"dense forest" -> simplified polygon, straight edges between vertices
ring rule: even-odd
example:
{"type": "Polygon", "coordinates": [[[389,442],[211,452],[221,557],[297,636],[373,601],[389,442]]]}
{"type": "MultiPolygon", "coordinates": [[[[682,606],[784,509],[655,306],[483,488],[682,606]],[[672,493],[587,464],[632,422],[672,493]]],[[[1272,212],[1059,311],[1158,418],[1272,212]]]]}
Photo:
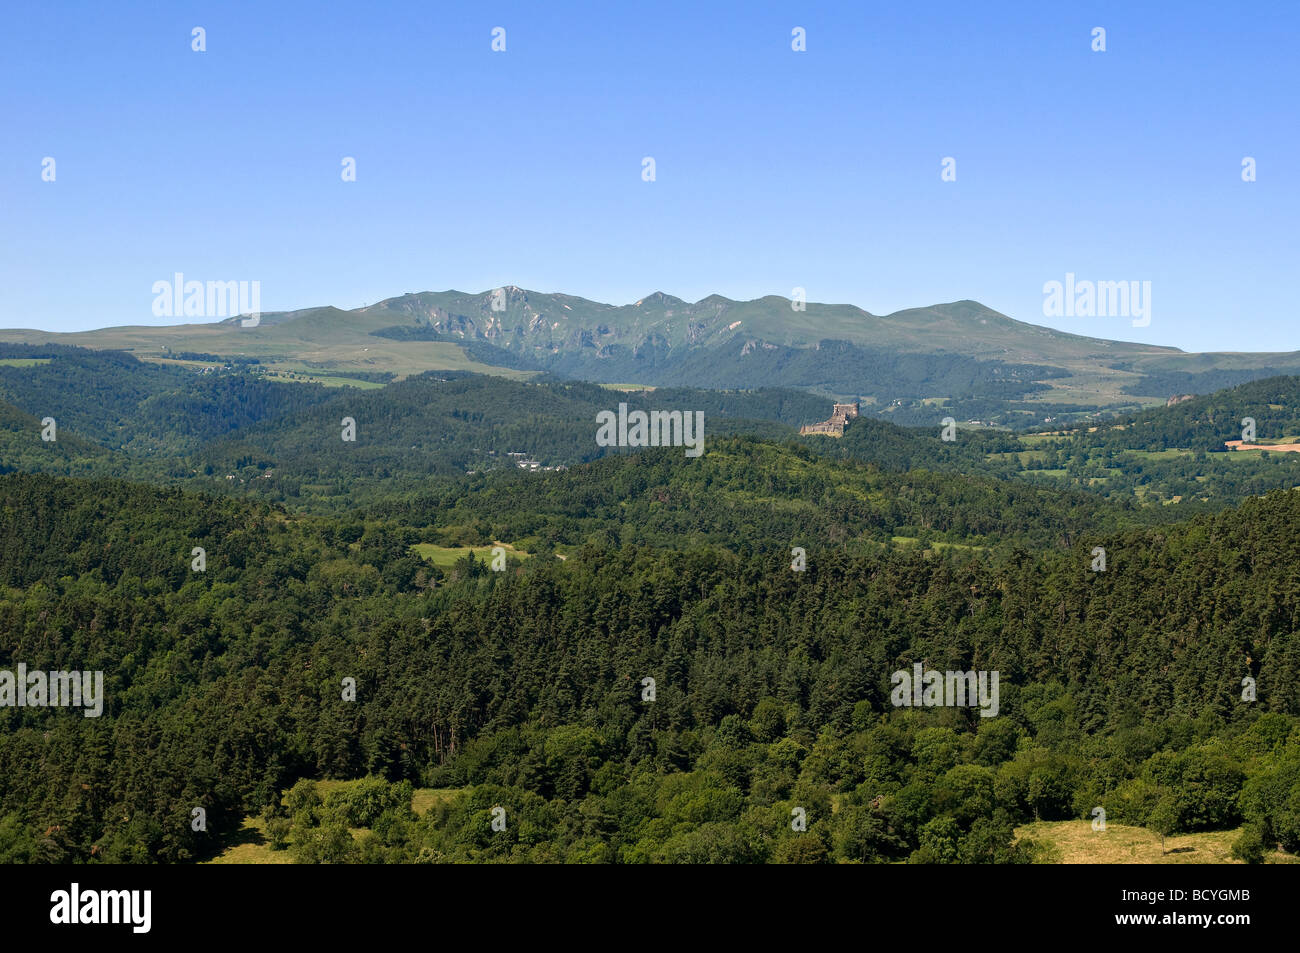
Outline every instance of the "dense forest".
{"type": "Polygon", "coordinates": [[[1014,832],[1025,822],[1106,816],[1163,833],[1234,829],[1235,855],[1253,862],[1300,850],[1300,503],[1287,454],[1164,454],[1221,435],[1254,408],[1261,438],[1294,433],[1297,379],[1273,379],[1070,434],[963,430],[956,440],[863,417],[840,438],[798,438],[797,424],[826,415],[825,401],[796,391],[623,393],[550,377],[527,383],[440,372],[366,391],[273,381],[236,369],[201,375],[120,355],[27,351],[0,374],[0,670],[103,672],[102,714],[91,717],[74,707],[0,705],[0,859],[10,862],[179,862],[213,857],[250,816],[298,862],[1036,862],[1047,848],[1014,832]],[[594,413],[618,403],[705,411],[707,453],[690,460],[677,447],[626,451],[594,445],[594,413]],[[936,672],[998,672],[996,718],[970,706],[899,705],[893,679],[917,666],[936,672]],[[539,473],[475,462],[546,448],[568,469],[539,473]],[[62,419],[57,441],[41,441],[42,403],[62,419]],[[1165,504],[1180,479],[1201,490],[1197,500],[1165,504]],[[355,447],[338,438],[344,412],[359,423],[355,447]],[[1205,463],[1238,456],[1235,483],[1205,463]],[[104,397],[73,408],[78,387],[104,397]],[[472,549],[509,543],[499,560],[472,549]],[[111,369],[123,387],[90,383],[111,369]]]}
{"type": "Polygon", "coordinates": [[[1028,544],[1067,545],[1090,530],[1159,521],[1166,513],[1106,501],[1082,492],[1057,491],[983,477],[954,478],[925,470],[897,471],[849,461],[830,463],[805,446],[780,446],[748,436],[713,440],[706,455],[685,467],[680,451],[656,449],[614,457],[556,474],[483,476],[473,482],[377,503],[368,512],[407,526],[439,526],[445,539],[471,529],[470,543],[502,539],[521,541],[529,551],[576,545],[595,539],[673,547],[707,542],[754,550],[815,538],[837,546],[885,545],[903,537],[921,542],[983,547],[1014,540],[1028,544]]]}
{"type": "Polygon", "coordinates": [[[7,859],[178,860],[201,856],[246,812],[283,816],[320,859],[868,860],[1032,860],[1032,845],[1011,843],[1012,826],[1027,819],[1081,817],[1102,804],[1115,821],[1149,825],[1166,816],[1175,831],[1247,823],[1242,848],[1300,847],[1296,808],[1300,602],[1299,497],[1284,492],[1179,527],[1137,528],[1030,551],[1016,544],[991,551],[831,545],[807,538],[807,569],[791,571],[789,525],[749,526],[744,542],[663,547],[590,540],[561,559],[535,557],[499,573],[470,558],[444,574],[414,557],[396,525],[289,518],[274,508],[124,484],[12,475],[0,480],[4,516],[0,660],[37,669],[95,668],[107,673],[106,710],[98,720],[55,709],[1,709],[0,800],[7,859]],[[461,790],[457,797],[417,821],[397,796],[366,846],[339,839],[349,808],[280,795],[303,779],[360,776],[461,790]],[[961,709],[905,710],[890,705],[890,673],[918,662],[940,669],[995,669],[1002,675],[999,718],[961,709]],[[782,821],[798,806],[813,820],[803,840],[782,821]],[[492,806],[515,818],[504,838],[491,837],[492,806]],[[1106,573],[1088,571],[1094,544],[1111,553],[1106,573]],[[1241,678],[1256,679],[1258,701],[1241,701],[1241,678]],[[191,570],[192,546],[206,548],[206,572],[191,570]],[[193,807],[206,809],[208,831],[190,829],[193,807]],[[657,698],[643,702],[643,678],[656,679],[657,698]]]}

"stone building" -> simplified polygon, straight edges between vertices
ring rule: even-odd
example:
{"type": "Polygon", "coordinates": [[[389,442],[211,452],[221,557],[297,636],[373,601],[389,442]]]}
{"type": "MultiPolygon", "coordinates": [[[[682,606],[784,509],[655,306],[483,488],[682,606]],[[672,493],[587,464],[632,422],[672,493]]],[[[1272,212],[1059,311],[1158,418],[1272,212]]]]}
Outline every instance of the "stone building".
{"type": "Polygon", "coordinates": [[[815,434],[822,434],[837,437],[842,436],[848,420],[859,416],[859,401],[850,403],[834,403],[832,416],[828,420],[818,423],[801,426],[800,435],[815,434]]]}

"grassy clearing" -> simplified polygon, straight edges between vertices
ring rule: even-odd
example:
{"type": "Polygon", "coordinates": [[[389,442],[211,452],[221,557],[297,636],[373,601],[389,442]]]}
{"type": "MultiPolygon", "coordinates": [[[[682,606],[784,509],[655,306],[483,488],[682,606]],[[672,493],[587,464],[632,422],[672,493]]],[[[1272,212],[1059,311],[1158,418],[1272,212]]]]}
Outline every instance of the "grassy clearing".
{"type": "Polygon", "coordinates": [[[41,359],[31,358],[28,359],[14,358],[8,359],[0,359],[0,366],[17,367],[28,367],[50,363],[52,359],[48,358],[41,359]]]}
{"type": "MultiPolygon", "coordinates": [[[[1231,857],[1231,845],[1240,835],[1240,829],[1167,836],[1162,853],[1160,836],[1144,828],[1108,823],[1104,832],[1093,832],[1090,819],[1052,822],[1035,822],[1016,828],[1016,840],[1031,839],[1047,847],[1041,862],[1071,864],[1225,864],[1240,863],[1231,857]]],[[[1298,863],[1300,858],[1276,851],[1265,856],[1268,863],[1298,863]]]]}
{"type": "Polygon", "coordinates": [[[522,559],[528,558],[531,554],[506,543],[498,542],[489,546],[469,547],[446,547],[428,543],[419,543],[412,546],[416,554],[442,569],[449,569],[459,560],[468,554],[473,553],[476,559],[491,561],[493,555],[492,550],[494,546],[500,546],[505,550],[507,557],[512,556],[522,559]]]}
{"type": "Polygon", "coordinates": [[[417,815],[422,816],[437,803],[446,803],[460,793],[461,789],[451,788],[434,789],[430,788],[420,788],[415,790],[412,802],[412,809],[417,815]]]}
{"type": "Polygon", "coordinates": [[[1021,451],[1014,451],[987,453],[984,459],[989,462],[1013,462],[1022,470],[1030,469],[1029,464],[1045,462],[1048,457],[1048,450],[1025,450],[1021,451]]]}
{"type": "MultiPolygon", "coordinates": [[[[350,377],[345,374],[329,374],[285,364],[262,364],[254,366],[268,379],[288,383],[319,383],[328,387],[355,387],[359,389],[381,389],[384,383],[350,377]]],[[[152,363],[182,367],[198,370],[205,368],[222,368],[226,362],[222,361],[206,361],[147,356],[140,353],[139,359],[152,363]]],[[[9,363],[1,360],[0,364],[9,363]]]]}
{"type": "MultiPolygon", "coordinates": [[[[984,550],[988,547],[935,540],[929,543],[925,551],[932,552],[947,550],[958,550],[971,552],[984,550]]],[[[890,542],[895,546],[908,548],[920,546],[920,539],[916,537],[892,536],[890,542]]]]}
{"type": "Polygon", "coordinates": [[[1158,451],[1130,450],[1125,451],[1125,455],[1148,460],[1165,460],[1192,456],[1193,451],[1186,449],[1167,449],[1158,451]]]}
{"type": "Polygon", "coordinates": [[[137,355],[140,360],[156,364],[194,369],[213,368],[220,368],[224,366],[225,361],[206,361],[158,357],[150,357],[137,355]]]}
{"type": "Polygon", "coordinates": [[[226,838],[222,848],[216,856],[200,863],[213,864],[288,864],[293,862],[287,850],[275,851],[270,848],[264,819],[259,816],[246,816],[239,830],[226,838]]]}
{"type": "Polygon", "coordinates": [[[319,383],[328,387],[354,387],[365,390],[381,389],[386,384],[379,382],[362,380],[341,375],[330,375],[313,372],[293,370],[295,371],[283,371],[267,374],[269,378],[279,381],[293,383],[319,383]]]}
{"type": "Polygon", "coordinates": [[[1044,450],[1027,450],[1010,454],[1016,457],[1021,467],[1025,469],[1030,462],[1042,462],[1048,460],[1048,452],[1044,450]]]}
{"type": "MultiPolygon", "coordinates": [[[[293,860],[289,849],[275,851],[270,848],[264,819],[260,816],[246,816],[239,830],[228,836],[217,855],[201,863],[214,864],[292,864],[293,860]]],[[[453,788],[436,789],[430,788],[416,788],[413,794],[412,809],[416,815],[422,816],[436,804],[450,800],[461,791],[453,788]]],[[[335,791],[353,786],[359,782],[352,780],[324,780],[317,782],[317,789],[322,798],[335,791]]],[[[350,830],[355,840],[367,833],[367,829],[355,828],[350,830]]]]}

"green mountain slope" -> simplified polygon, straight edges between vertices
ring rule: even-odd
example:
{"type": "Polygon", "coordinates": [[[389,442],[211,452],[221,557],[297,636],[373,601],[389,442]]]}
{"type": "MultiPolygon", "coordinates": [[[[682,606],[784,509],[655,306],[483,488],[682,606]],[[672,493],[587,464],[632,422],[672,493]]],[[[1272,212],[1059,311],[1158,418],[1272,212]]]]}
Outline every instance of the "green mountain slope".
{"type": "Polygon", "coordinates": [[[108,476],[122,472],[124,461],[120,455],[83,438],[73,430],[60,425],[56,416],[53,441],[42,440],[44,417],[38,418],[5,401],[0,401],[0,473],[25,472],[42,472],[68,476],[108,476]]]}
{"type": "Polygon", "coordinates": [[[692,304],[659,291],[628,305],[611,305],[560,293],[542,293],[511,286],[478,294],[456,291],[410,293],[349,311],[329,307],[263,314],[257,327],[244,327],[239,318],[173,327],[126,327],[68,334],[18,330],[0,331],[0,340],[31,343],[66,343],[125,350],[154,361],[170,361],[183,352],[257,358],[269,372],[328,375],[391,373],[399,377],[431,370],[467,370],[520,379],[542,370],[590,381],[717,388],[796,387],[828,395],[871,398],[865,411],[914,424],[926,423],[927,407],[941,407],[954,417],[1021,426],[1159,402],[1176,390],[1202,391],[1270,374],[1300,372],[1300,354],[1186,354],[1175,349],[1071,334],[1018,321],[970,300],[876,315],[851,305],[808,302],[802,311],[777,295],[739,302],[714,294],[692,304]]]}
{"type": "Polygon", "coordinates": [[[1242,384],[1119,419],[1080,436],[1081,442],[1098,447],[1121,447],[1140,450],[1197,449],[1215,452],[1224,451],[1226,441],[1241,440],[1246,418],[1254,421],[1255,442],[1280,444],[1300,441],[1300,376],[1279,376],[1242,384]]]}
{"type": "Polygon", "coordinates": [[[596,444],[597,414],[627,403],[629,410],[674,410],[704,413],[706,451],[712,438],[733,432],[787,439],[795,436],[797,424],[827,413],[823,400],[797,391],[770,389],[747,393],[672,388],[626,394],[592,384],[543,378],[529,383],[453,372],[431,372],[374,390],[338,392],[326,402],[275,419],[246,427],[226,439],[211,441],[197,458],[197,467],[214,482],[231,475],[249,490],[284,500],[305,495],[336,498],[342,503],[398,490],[413,490],[431,478],[461,477],[468,471],[516,467],[529,460],[540,468],[572,465],[621,451],[596,444]],[[344,418],[355,421],[355,440],[344,441],[344,418]]]}

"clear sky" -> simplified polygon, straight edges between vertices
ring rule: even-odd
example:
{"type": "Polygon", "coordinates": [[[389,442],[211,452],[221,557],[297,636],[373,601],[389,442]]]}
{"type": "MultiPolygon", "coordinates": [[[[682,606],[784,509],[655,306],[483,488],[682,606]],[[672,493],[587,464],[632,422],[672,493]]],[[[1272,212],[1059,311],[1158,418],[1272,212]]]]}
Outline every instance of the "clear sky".
{"type": "Polygon", "coordinates": [[[1203,350],[1300,350],[1296,308],[1300,3],[969,2],[798,4],[341,3],[256,2],[7,4],[0,19],[0,326],[67,330],[154,322],[152,284],[182,271],[188,280],[260,280],[263,311],[331,304],[349,308],[413,290],[483,291],[506,283],[625,304],[658,289],[692,301],[713,293],[744,299],[806,287],[809,301],[852,302],[876,314],[969,297],[1016,318],[1075,332],[1203,350]],[[1138,329],[1126,317],[1045,318],[1043,284],[1071,272],[1079,279],[1151,281],[1151,325],[1138,329]],[[341,181],[342,157],[356,158],[356,182],[341,181]],[[956,182],[940,181],[942,158],[956,159],[956,182]],[[1257,182],[1241,181],[1244,156],[1257,160],[1257,182]],[[791,50],[792,28],[806,29],[806,53],[791,50]],[[206,30],[206,53],[191,50],[193,27],[206,30]],[[506,28],[506,52],[490,49],[496,26],[506,28]],[[1106,28],[1106,52],[1092,51],[1095,26],[1106,28]],[[644,156],[656,159],[656,181],[642,181],[644,156]],[[44,157],[55,158],[55,182],[41,181],[44,157]]]}

